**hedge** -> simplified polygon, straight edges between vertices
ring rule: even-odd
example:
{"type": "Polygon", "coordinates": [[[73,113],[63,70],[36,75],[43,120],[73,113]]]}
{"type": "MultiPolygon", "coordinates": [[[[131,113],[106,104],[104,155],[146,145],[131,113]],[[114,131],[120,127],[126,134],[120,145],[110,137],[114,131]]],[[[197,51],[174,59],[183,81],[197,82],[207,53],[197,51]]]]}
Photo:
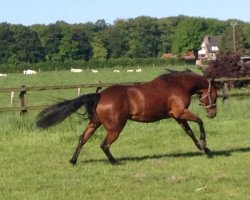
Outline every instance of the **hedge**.
{"type": "Polygon", "coordinates": [[[36,63],[31,63],[9,64],[1,64],[0,67],[0,73],[14,73],[21,72],[24,70],[29,69],[45,71],[62,70],[68,70],[71,68],[91,69],[100,68],[116,68],[129,67],[152,66],[174,66],[179,65],[194,64],[194,62],[192,61],[187,61],[179,59],[173,58],[174,59],[154,58],[119,58],[115,59],[108,59],[110,60],[102,59],[93,59],[87,62],[83,60],[73,60],[61,62],[59,61],[51,61],[36,63]]]}

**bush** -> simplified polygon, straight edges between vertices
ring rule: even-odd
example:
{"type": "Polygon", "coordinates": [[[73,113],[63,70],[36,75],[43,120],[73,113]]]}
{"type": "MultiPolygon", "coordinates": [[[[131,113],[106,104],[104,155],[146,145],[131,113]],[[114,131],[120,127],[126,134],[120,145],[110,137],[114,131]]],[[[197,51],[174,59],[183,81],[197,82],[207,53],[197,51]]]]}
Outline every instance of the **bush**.
{"type": "Polygon", "coordinates": [[[204,74],[205,76],[209,78],[222,77],[240,77],[245,76],[247,75],[247,71],[239,64],[239,62],[241,58],[240,54],[235,53],[233,54],[220,54],[218,55],[216,60],[213,60],[209,62],[209,66],[205,69],[204,74]]]}

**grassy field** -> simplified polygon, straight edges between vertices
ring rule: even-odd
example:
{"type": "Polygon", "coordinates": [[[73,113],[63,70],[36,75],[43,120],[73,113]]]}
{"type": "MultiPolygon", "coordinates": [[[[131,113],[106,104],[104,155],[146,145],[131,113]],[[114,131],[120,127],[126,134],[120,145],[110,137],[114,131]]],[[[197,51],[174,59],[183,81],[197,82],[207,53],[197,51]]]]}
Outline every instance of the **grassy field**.
{"type": "MultiPolygon", "coordinates": [[[[32,76],[25,76],[22,74],[10,74],[6,77],[1,77],[0,82],[0,87],[3,88],[20,87],[21,85],[32,86],[64,85],[75,84],[79,84],[96,83],[100,81],[104,83],[112,83],[135,82],[146,81],[150,80],[163,73],[165,73],[167,68],[171,68],[167,66],[162,67],[144,67],[141,73],[129,73],[125,71],[128,69],[121,69],[121,73],[114,73],[113,70],[115,69],[98,69],[99,73],[92,73],[91,69],[87,69],[80,73],[72,73],[68,71],[46,72],[42,72],[32,76]]],[[[64,98],[71,98],[76,97],[77,93],[77,89],[73,90],[58,90],[39,92],[29,91],[26,96],[28,105],[38,105],[51,103],[57,99],[64,98]]],[[[10,93],[0,93],[0,107],[6,107],[10,106],[10,93]]],[[[95,87],[90,89],[82,89],[81,92],[84,93],[95,92],[95,87]]],[[[18,94],[16,93],[15,106],[19,106],[18,94]]],[[[196,72],[201,73],[196,67],[191,68],[196,72]]],[[[187,68],[184,66],[176,68],[179,70],[187,68]]]]}
{"type": "MultiPolygon", "coordinates": [[[[82,116],[74,115],[65,120],[62,124],[44,131],[36,128],[34,123],[37,111],[28,112],[24,117],[20,117],[18,112],[14,113],[0,113],[0,122],[1,126],[0,139],[0,199],[12,199],[92,199],[159,199],[177,200],[181,199],[218,200],[230,199],[245,200],[250,199],[250,122],[250,98],[232,98],[225,103],[218,101],[218,116],[213,119],[206,118],[206,114],[195,99],[190,108],[203,119],[207,135],[208,147],[213,151],[209,157],[200,154],[192,142],[180,127],[171,119],[148,124],[132,122],[128,123],[117,142],[113,144],[111,150],[116,158],[124,164],[117,166],[111,166],[99,146],[105,134],[104,128],[100,128],[85,146],[79,157],[78,164],[74,167],[70,165],[68,161],[71,157],[75,149],[79,135],[86,125],[87,121],[82,116]]],[[[97,74],[87,71],[81,74],[71,74],[67,72],[44,72],[35,77],[25,77],[20,74],[11,74],[4,80],[0,80],[1,87],[14,87],[21,84],[32,85],[49,85],[83,83],[92,83],[99,80],[106,82],[147,81],[163,72],[165,68],[146,69],[140,73],[130,74],[126,73],[116,74],[104,69],[97,74]]],[[[70,98],[76,96],[76,91],[65,90],[54,92],[43,92],[38,99],[38,93],[30,93],[27,98],[30,102],[39,104],[49,102],[56,98],[70,98]]],[[[193,129],[198,137],[198,125],[191,123],[193,129]]],[[[5,95],[1,94],[0,102],[4,104],[5,95]]]]}

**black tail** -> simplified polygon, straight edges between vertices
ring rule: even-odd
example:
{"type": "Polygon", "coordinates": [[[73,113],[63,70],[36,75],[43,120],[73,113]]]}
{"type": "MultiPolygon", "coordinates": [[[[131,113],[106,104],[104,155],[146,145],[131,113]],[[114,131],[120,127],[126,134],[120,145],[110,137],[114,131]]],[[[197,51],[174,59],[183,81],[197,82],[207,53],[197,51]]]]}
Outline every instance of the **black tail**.
{"type": "Polygon", "coordinates": [[[78,110],[81,106],[84,106],[88,115],[88,118],[90,118],[94,115],[96,107],[100,99],[100,93],[95,93],[91,94],[83,95],[74,99],[61,102],[60,102],[49,107],[40,112],[37,118],[36,125],[41,128],[47,128],[51,126],[55,125],[61,122],[67,117],[78,110]]]}

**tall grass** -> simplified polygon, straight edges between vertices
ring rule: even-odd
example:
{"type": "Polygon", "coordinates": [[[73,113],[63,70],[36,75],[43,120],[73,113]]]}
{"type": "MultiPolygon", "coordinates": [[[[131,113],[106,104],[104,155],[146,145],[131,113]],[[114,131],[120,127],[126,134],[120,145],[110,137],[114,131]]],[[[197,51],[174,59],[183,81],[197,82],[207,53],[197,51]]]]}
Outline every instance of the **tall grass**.
{"type": "MultiPolygon", "coordinates": [[[[207,132],[207,143],[212,152],[210,157],[201,155],[192,142],[175,121],[171,119],[161,121],[154,123],[144,123],[128,122],[117,141],[113,144],[111,150],[115,157],[124,164],[115,167],[110,164],[99,146],[105,134],[105,130],[101,126],[84,147],[79,157],[78,164],[73,167],[68,162],[76,146],[79,134],[84,130],[87,122],[82,116],[74,115],[68,118],[61,124],[44,131],[37,129],[33,123],[38,111],[31,111],[21,118],[18,113],[0,113],[1,130],[0,135],[0,193],[1,199],[98,199],[192,199],[207,199],[220,200],[235,199],[240,200],[249,199],[250,175],[249,165],[250,161],[250,149],[249,145],[250,139],[250,114],[248,110],[250,106],[250,100],[246,98],[239,99],[232,98],[223,104],[218,101],[218,116],[213,119],[208,119],[203,108],[199,107],[197,100],[193,101],[190,109],[202,118],[207,132]]],[[[121,76],[119,80],[114,78],[105,79],[105,82],[136,81],[150,79],[154,72],[149,70],[148,74],[145,69],[144,74],[123,75],[132,77],[126,78],[121,76]]],[[[56,85],[58,79],[61,85],[69,81],[66,77],[62,78],[65,72],[60,72],[52,79],[56,85]]],[[[41,99],[50,100],[52,94],[48,93],[37,99],[40,103],[41,99]]],[[[197,124],[190,123],[197,137],[199,137],[197,124]]],[[[60,91],[65,98],[70,98],[69,91],[60,91]]],[[[83,75],[69,75],[74,77],[71,82],[76,81],[75,77],[83,75]]],[[[18,84],[19,75],[13,75],[18,84]]],[[[44,75],[44,82],[49,83],[44,75]]],[[[110,75],[105,74],[102,80],[110,75]]],[[[115,76],[111,73],[110,77],[115,76]]]]}

